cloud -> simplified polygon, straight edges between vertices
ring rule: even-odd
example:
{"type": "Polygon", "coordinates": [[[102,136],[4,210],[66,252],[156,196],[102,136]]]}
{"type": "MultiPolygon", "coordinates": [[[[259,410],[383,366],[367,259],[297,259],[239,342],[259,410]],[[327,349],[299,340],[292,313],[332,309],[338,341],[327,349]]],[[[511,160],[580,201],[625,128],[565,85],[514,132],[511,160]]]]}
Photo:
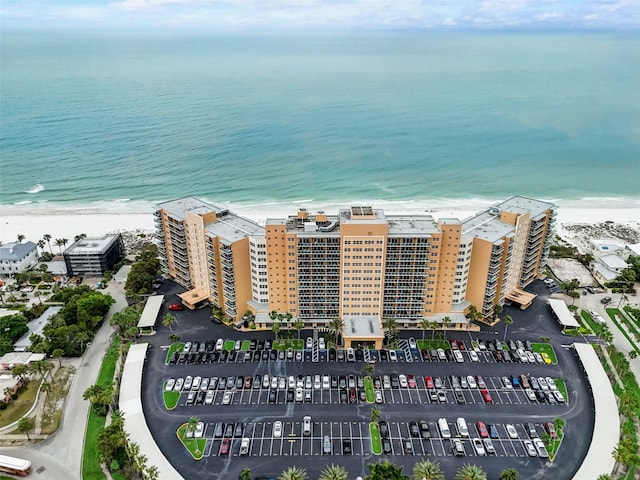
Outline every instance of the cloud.
{"type": "Polygon", "coordinates": [[[640,29],[640,3],[636,0],[586,0],[579,2],[572,0],[249,0],[91,0],[3,0],[0,10],[3,20],[3,27],[15,25],[48,26],[57,25],[132,28],[166,26],[177,28],[195,25],[232,29],[269,28],[277,30],[305,28],[309,26],[321,29],[345,28],[360,29],[415,28],[422,29],[444,28],[449,29],[543,29],[548,28],[581,29],[587,28],[610,29],[627,28],[640,29]]]}

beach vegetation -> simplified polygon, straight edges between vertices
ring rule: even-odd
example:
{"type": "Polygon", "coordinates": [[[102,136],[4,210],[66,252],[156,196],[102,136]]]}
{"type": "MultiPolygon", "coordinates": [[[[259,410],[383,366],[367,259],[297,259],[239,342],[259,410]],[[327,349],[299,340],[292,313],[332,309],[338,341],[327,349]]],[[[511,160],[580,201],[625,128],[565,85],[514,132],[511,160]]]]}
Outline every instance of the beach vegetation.
{"type": "Polygon", "coordinates": [[[129,273],[125,285],[125,291],[128,297],[136,299],[141,295],[147,295],[153,293],[154,289],[152,284],[156,277],[160,271],[160,263],[158,259],[157,247],[152,244],[148,244],[142,250],[138,256],[129,273]]]}
{"type": "Polygon", "coordinates": [[[365,478],[365,480],[409,480],[410,477],[403,473],[403,466],[399,466],[392,463],[388,459],[374,463],[366,464],[370,472],[365,478]]]}

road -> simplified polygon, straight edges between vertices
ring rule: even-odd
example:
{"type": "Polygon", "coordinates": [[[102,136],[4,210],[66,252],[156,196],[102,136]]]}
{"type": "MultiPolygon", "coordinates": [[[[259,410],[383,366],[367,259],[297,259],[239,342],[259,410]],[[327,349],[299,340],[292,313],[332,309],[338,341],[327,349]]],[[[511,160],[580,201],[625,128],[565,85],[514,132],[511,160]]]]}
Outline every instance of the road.
{"type": "Polygon", "coordinates": [[[114,329],[109,324],[109,320],[114,313],[120,311],[127,306],[122,284],[110,283],[108,288],[104,292],[112,295],[116,302],[111,308],[102,326],[80,360],[77,370],[66,401],[63,418],[58,431],[46,440],[29,447],[13,447],[0,449],[0,453],[26,458],[32,461],[33,469],[36,478],[56,480],[67,480],[81,477],[81,468],[83,453],[83,444],[89,407],[89,402],[83,400],[83,392],[96,381],[105,352],[114,329]]]}

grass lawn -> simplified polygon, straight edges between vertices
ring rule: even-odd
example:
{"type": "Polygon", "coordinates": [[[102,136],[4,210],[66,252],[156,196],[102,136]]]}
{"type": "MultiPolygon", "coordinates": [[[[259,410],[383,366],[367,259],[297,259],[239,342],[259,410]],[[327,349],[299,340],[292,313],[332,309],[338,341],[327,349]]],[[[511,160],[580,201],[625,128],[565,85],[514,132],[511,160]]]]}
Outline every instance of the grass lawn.
{"type": "Polygon", "coordinates": [[[554,381],[558,389],[558,390],[564,397],[567,405],[569,405],[569,398],[566,385],[563,379],[559,378],[555,378],[554,381]]]}
{"type": "Polygon", "coordinates": [[[250,347],[250,342],[249,340],[245,340],[242,342],[241,349],[243,351],[248,351],[250,347]]]}
{"type": "Polygon", "coordinates": [[[558,450],[559,449],[562,442],[562,436],[563,435],[559,434],[558,439],[552,440],[549,441],[551,442],[547,445],[547,449],[549,456],[549,460],[553,461],[558,450]]]}
{"type": "Polygon", "coordinates": [[[540,353],[546,352],[549,356],[553,365],[557,365],[557,359],[555,351],[551,344],[546,343],[532,342],[532,348],[533,352],[540,353]]]}
{"type": "Polygon", "coordinates": [[[185,438],[187,425],[186,423],[179,427],[177,431],[177,435],[180,440],[185,447],[191,454],[194,459],[198,460],[202,459],[204,450],[206,443],[206,439],[202,438],[185,438]]]}
{"type": "Polygon", "coordinates": [[[97,439],[98,433],[105,427],[106,417],[101,417],[95,414],[91,407],[89,414],[85,439],[84,453],[84,457],[82,465],[82,480],[103,480],[105,477],[101,469],[99,461],[99,456],[97,450],[97,439]]]}
{"type": "Polygon", "coordinates": [[[369,376],[365,376],[364,379],[364,384],[366,396],[366,401],[369,403],[374,403],[375,401],[375,397],[373,380],[369,376]]]}
{"type": "Polygon", "coordinates": [[[0,427],[3,426],[8,425],[22,418],[29,410],[34,403],[40,382],[35,380],[31,380],[26,388],[19,393],[16,399],[9,403],[6,409],[0,412],[0,427]]]}
{"type": "Polygon", "coordinates": [[[167,410],[173,410],[176,406],[179,400],[180,396],[180,391],[163,391],[164,404],[167,410]]]}
{"type": "Polygon", "coordinates": [[[378,424],[372,421],[369,425],[370,435],[372,447],[372,453],[379,455],[382,453],[382,449],[381,438],[378,424]]]}
{"type": "Polygon", "coordinates": [[[588,326],[594,334],[599,334],[601,330],[601,328],[595,321],[589,313],[588,311],[582,310],[581,313],[581,317],[583,320],[588,326]]]}
{"type": "Polygon", "coordinates": [[[229,351],[233,351],[235,346],[235,342],[232,340],[226,340],[224,343],[223,348],[224,350],[229,351]]]}
{"type": "Polygon", "coordinates": [[[450,344],[447,340],[441,339],[426,339],[424,340],[417,340],[416,343],[419,349],[436,349],[440,348],[445,349],[450,349],[450,344]]]}
{"type": "Polygon", "coordinates": [[[127,479],[122,473],[118,472],[112,472],[111,475],[113,479],[114,480],[127,480],[127,479]]]}
{"type": "Polygon", "coordinates": [[[172,353],[177,352],[182,352],[184,348],[184,343],[182,342],[177,342],[172,344],[168,350],[165,361],[165,364],[168,365],[171,357],[172,353]]]}
{"type": "Polygon", "coordinates": [[[286,350],[290,348],[296,350],[300,350],[304,348],[304,341],[301,339],[280,339],[282,340],[277,340],[273,342],[272,348],[275,350],[286,350]]]}
{"type": "Polygon", "coordinates": [[[620,322],[618,318],[615,317],[620,316],[621,318],[623,314],[622,314],[619,309],[615,308],[607,308],[606,311],[608,315],[614,323],[618,329],[627,339],[631,345],[634,350],[640,355],[640,348],[638,348],[637,344],[633,338],[628,334],[627,329],[620,325],[620,322]]]}

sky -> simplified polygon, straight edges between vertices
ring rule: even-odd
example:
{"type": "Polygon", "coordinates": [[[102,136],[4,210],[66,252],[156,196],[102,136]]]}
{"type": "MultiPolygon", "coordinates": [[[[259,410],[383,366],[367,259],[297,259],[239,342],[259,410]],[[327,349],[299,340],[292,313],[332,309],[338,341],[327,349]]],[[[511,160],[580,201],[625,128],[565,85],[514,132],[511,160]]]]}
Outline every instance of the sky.
{"type": "Polygon", "coordinates": [[[83,0],[1,0],[0,17],[3,29],[16,28],[165,29],[219,31],[239,31],[386,30],[604,30],[640,30],[640,0],[83,0]]]}

